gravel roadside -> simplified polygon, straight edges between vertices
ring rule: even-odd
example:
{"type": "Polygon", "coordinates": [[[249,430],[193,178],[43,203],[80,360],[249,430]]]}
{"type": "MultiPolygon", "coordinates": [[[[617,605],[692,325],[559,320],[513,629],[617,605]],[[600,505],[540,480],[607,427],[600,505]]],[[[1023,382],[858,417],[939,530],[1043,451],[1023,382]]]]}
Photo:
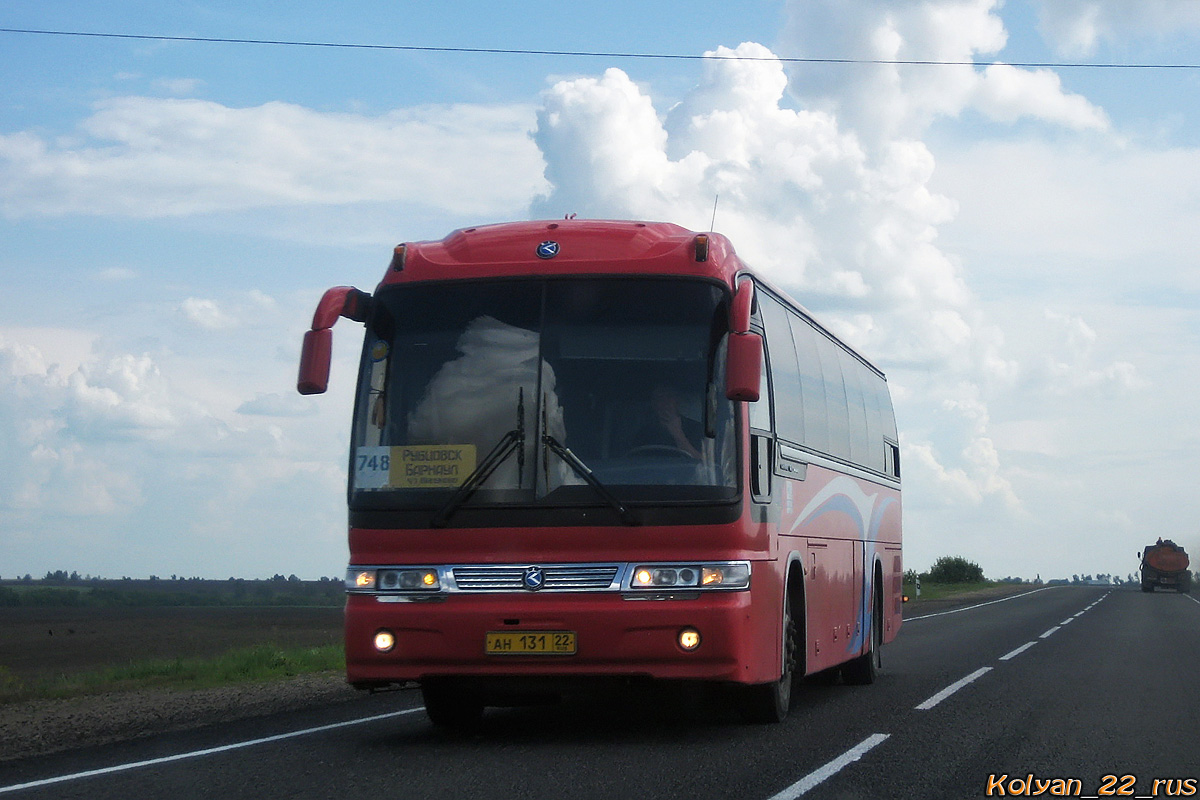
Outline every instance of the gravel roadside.
{"type": "Polygon", "coordinates": [[[0,762],[88,746],[143,737],[249,717],[260,716],[322,704],[353,700],[364,696],[347,685],[344,675],[327,673],[301,676],[282,681],[244,684],[201,690],[145,690],[94,695],[58,700],[36,700],[0,706],[0,762]]]}

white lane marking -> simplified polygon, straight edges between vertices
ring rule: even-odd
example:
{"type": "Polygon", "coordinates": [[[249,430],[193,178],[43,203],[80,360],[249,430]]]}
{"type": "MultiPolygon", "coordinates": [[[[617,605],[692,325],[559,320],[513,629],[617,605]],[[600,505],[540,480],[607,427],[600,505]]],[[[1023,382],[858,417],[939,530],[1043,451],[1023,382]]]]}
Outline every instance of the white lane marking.
{"type": "Polygon", "coordinates": [[[866,739],[840,756],[802,778],[798,781],[780,792],[772,796],[769,800],[793,800],[803,795],[847,766],[859,760],[869,751],[888,738],[889,734],[876,733],[866,739]]]}
{"type": "Polygon", "coordinates": [[[1196,603],[1200,604],[1200,600],[1198,600],[1190,594],[1186,594],[1185,596],[1187,596],[1189,600],[1191,600],[1196,603]]]}
{"type": "Polygon", "coordinates": [[[325,725],[277,735],[163,757],[113,766],[7,786],[0,787],[0,794],[125,771],[224,752],[258,745],[391,718],[421,711],[420,707],[353,720],[325,725]]]}
{"type": "Polygon", "coordinates": [[[1039,636],[1040,639],[1045,639],[1047,638],[1059,630],[1061,626],[1055,626],[1046,631],[1039,636]]]}
{"type": "Polygon", "coordinates": [[[1040,592],[1057,587],[1043,587],[1043,588],[973,605],[941,612],[927,614],[920,616],[902,619],[904,623],[957,613],[1031,595],[1040,592]]]}
{"type": "Polygon", "coordinates": [[[1064,626],[1074,621],[1074,617],[1071,617],[1066,619],[1059,623],[1059,627],[1064,626]]]}
{"type": "Polygon", "coordinates": [[[1031,641],[1011,651],[1002,657],[998,660],[1005,661],[1011,660],[1036,644],[1036,642],[1031,641]]]}
{"type": "Polygon", "coordinates": [[[947,687],[915,707],[916,710],[929,710],[959,690],[993,669],[992,667],[983,667],[947,687]]]}

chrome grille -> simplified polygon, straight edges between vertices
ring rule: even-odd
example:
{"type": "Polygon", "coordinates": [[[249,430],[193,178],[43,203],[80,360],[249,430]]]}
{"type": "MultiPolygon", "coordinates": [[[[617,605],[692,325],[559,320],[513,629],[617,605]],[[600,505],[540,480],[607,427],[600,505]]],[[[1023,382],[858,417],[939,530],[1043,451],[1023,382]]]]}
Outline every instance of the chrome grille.
{"type": "MultiPolygon", "coordinates": [[[[578,564],[574,565],[540,565],[545,577],[544,584],[540,591],[593,591],[620,590],[619,575],[621,564],[578,564]]],[[[453,567],[451,571],[458,591],[473,592],[490,592],[529,591],[522,580],[528,565],[479,565],[453,567]]]]}

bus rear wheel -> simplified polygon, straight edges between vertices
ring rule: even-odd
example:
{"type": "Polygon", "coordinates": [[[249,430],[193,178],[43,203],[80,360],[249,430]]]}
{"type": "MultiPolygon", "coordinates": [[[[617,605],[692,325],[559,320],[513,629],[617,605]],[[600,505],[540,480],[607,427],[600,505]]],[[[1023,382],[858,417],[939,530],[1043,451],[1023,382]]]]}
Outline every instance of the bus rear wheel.
{"type": "Polygon", "coordinates": [[[843,679],[847,684],[856,685],[868,685],[874,683],[881,667],[882,631],[882,605],[881,598],[877,595],[872,603],[872,614],[870,622],[870,645],[867,652],[844,664],[841,669],[843,679]]]}

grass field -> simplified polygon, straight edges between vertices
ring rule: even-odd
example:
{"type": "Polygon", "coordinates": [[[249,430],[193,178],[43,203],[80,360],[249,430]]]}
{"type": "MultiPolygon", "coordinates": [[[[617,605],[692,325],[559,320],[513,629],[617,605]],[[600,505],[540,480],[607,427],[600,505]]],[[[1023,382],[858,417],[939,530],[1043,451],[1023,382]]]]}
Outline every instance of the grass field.
{"type": "Polygon", "coordinates": [[[21,607],[0,609],[0,701],[59,696],[115,689],[166,685],[198,688],[243,680],[260,680],[305,672],[342,669],[342,608],[321,607],[170,607],[92,608],[21,607]]]}
{"type": "MultiPolygon", "coordinates": [[[[44,606],[0,607],[0,703],[34,698],[63,697],[107,691],[153,687],[204,688],[243,681],[266,680],[319,671],[341,672],[344,668],[342,648],[342,607],[254,606],[133,606],[115,607],[66,607],[44,606]]],[[[906,583],[906,615],[952,599],[1031,590],[1032,586],[980,582],[976,584],[924,585],[917,600],[914,587],[906,583]]]]}
{"type": "MultiPolygon", "coordinates": [[[[953,598],[1005,587],[1012,587],[1018,589],[1026,584],[1014,584],[991,581],[982,581],[970,583],[936,584],[926,582],[922,584],[921,593],[918,599],[915,584],[903,583],[903,594],[908,597],[910,602],[921,600],[936,600],[953,598]]],[[[1028,589],[1037,588],[1032,585],[1027,585],[1028,589]]]]}

